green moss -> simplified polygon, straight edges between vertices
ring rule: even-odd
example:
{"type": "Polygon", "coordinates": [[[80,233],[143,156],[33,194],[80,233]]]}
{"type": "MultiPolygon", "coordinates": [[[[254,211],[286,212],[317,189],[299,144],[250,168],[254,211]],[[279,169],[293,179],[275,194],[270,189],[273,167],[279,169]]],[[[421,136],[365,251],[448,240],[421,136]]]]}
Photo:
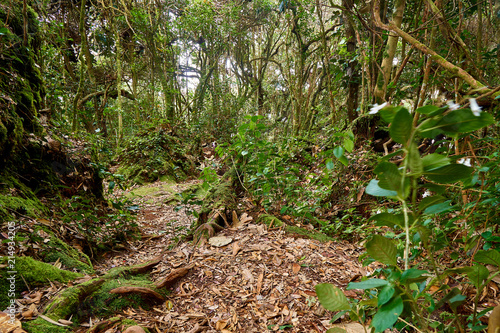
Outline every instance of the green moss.
{"type": "Polygon", "coordinates": [[[257,221],[258,223],[262,223],[267,225],[269,227],[282,227],[284,224],[281,220],[276,217],[272,215],[266,214],[262,214],[258,217],[257,221]]]}
{"type": "Polygon", "coordinates": [[[40,254],[46,262],[54,262],[58,260],[68,269],[75,270],[92,275],[94,271],[90,258],[85,254],[70,246],[55,236],[51,231],[41,227],[36,227],[32,239],[37,237],[37,230],[43,229],[42,230],[50,235],[50,241],[46,243],[42,243],[42,250],[40,254]]]}
{"type": "Polygon", "coordinates": [[[161,294],[166,296],[166,291],[163,289],[157,289],[152,281],[150,281],[147,275],[132,276],[134,277],[125,278],[109,279],[101,286],[100,290],[85,300],[84,307],[88,309],[92,309],[92,314],[99,316],[107,316],[117,312],[119,312],[129,307],[140,308],[147,310],[151,308],[150,304],[139,294],[131,294],[127,295],[111,294],[110,291],[116,288],[125,286],[136,287],[143,287],[148,288],[161,294]]]}
{"type": "MultiPolygon", "coordinates": [[[[6,279],[14,275],[16,279],[15,286],[16,298],[18,298],[21,292],[31,288],[45,285],[52,281],[56,281],[66,283],[81,276],[80,274],[59,269],[49,264],[38,261],[30,257],[15,257],[15,270],[8,266],[4,268],[0,269],[0,274],[1,278],[0,283],[0,308],[4,308],[8,303],[9,299],[8,295],[8,291],[10,287],[9,281],[6,279]],[[15,274],[9,273],[9,271],[13,271],[18,272],[15,274]]],[[[11,262],[5,257],[0,259],[0,263],[9,265],[11,262]]]]}
{"type": "Polygon", "coordinates": [[[52,324],[41,318],[34,319],[36,320],[21,323],[25,331],[29,333],[65,333],[72,332],[72,329],[67,327],[63,327],[52,324]]]}

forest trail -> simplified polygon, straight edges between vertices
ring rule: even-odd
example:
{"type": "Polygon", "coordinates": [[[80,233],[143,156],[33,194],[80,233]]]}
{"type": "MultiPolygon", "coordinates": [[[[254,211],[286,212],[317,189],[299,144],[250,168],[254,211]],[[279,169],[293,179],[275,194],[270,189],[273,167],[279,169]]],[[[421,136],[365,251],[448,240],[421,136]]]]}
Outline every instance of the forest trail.
{"type": "MultiPolygon", "coordinates": [[[[332,314],[322,308],[317,300],[314,286],[319,283],[328,282],[343,288],[351,281],[369,272],[357,260],[363,248],[343,241],[322,243],[316,240],[303,238],[299,235],[286,233],[282,228],[269,228],[263,224],[256,224],[253,219],[244,213],[239,217],[237,226],[225,229],[216,236],[229,242],[226,246],[213,246],[207,243],[197,247],[188,242],[178,242],[178,236],[189,227],[194,217],[185,213],[184,208],[175,212],[175,204],[170,204],[172,195],[194,185],[193,181],[181,184],[159,182],[130,190],[136,195],[140,194],[136,201],[141,207],[138,217],[138,223],[143,235],[141,239],[131,243],[129,249],[104,260],[95,267],[102,272],[117,266],[128,266],[147,261],[160,255],[162,259],[151,274],[152,281],[160,281],[172,271],[184,267],[189,272],[175,283],[167,300],[150,311],[128,309],[122,315],[155,332],[272,332],[276,331],[297,332],[324,332],[331,327],[332,314]]],[[[363,331],[359,324],[347,324],[346,328],[351,332],[363,331]]],[[[357,297],[353,291],[346,291],[348,296],[357,297]]]]}

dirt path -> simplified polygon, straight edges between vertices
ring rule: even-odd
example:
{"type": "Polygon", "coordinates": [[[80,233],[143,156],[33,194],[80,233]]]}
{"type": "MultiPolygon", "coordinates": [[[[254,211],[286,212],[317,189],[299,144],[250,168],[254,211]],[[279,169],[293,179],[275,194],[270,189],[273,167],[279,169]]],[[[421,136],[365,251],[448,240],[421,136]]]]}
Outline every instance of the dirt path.
{"type": "Polygon", "coordinates": [[[268,228],[262,224],[255,224],[253,220],[240,216],[238,226],[224,230],[216,236],[224,236],[230,239],[230,244],[218,247],[207,244],[197,247],[189,243],[178,242],[178,236],[187,230],[193,219],[183,209],[176,211],[171,199],[174,194],[192,186],[193,182],[181,184],[171,184],[159,182],[133,190],[141,207],[138,220],[144,238],[131,244],[130,249],[105,260],[95,268],[106,270],[114,266],[134,264],[147,261],[162,253],[163,260],[152,273],[153,280],[160,280],[176,268],[192,265],[188,273],[177,282],[167,301],[148,312],[129,309],[123,315],[156,332],[271,332],[275,331],[298,332],[324,332],[333,325],[329,324],[332,315],[319,306],[314,289],[316,283],[329,282],[343,288],[352,280],[368,273],[357,260],[362,248],[345,242],[324,243],[285,232],[282,228],[268,228]]]}

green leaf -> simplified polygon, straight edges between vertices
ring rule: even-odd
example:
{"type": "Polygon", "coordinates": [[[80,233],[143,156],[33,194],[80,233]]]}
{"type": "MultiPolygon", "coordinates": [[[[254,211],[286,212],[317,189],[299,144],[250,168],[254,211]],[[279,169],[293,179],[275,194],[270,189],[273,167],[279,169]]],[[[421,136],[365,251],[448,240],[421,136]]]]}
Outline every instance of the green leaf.
{"type": "Polygon", "coordinates": [[[366,243],[366,249],[369,255],[374,259],[384,264],[396,266],[397,264],[397,249],[391,240],[382,236],[378,235],[374,235],[372,239],[366,243]]]}
{"type": "MultiPolygon", "coordinates": [[[[407,270],[406,270],[402,273],[400,281],[403,283],[407,281],[408,280],[412,280],[419,279],[421,278],[423,274],[428,274],[429,272],[425,270],[421,270],[412,268],[407,270]]],[[[426,278],[425,276],[424,279],[426,278]]],[[[416,281],[411,281],[414,282],[416,281]]]]}
{"type": "Polygon", "coordinates": [[[422,211],[431,206],[444,202],[447,199],[442,196],[438,195],[433,195],[435,196],[429,196],[422,199],[419,204],[419,210],[422,211]]]}
{"type": "Polygon", "coordinates": [[[454,311],[468,298],[464,295],[459,294],[451,298],[449,301],[450,306],[453,310],[454,311]]]}
{"type": "Polygon", "coordinates": [[[448,165],[449,163],[450,165],[450,159],[447,157],[440,154],[434,153],[433,154],[429,154],[423,157],[422,160],[424,171],[428,171],[431,170],[448,165]]]}
{"type": "Polygon", "coordinates": [[[479,250],[474,257],[474,260],[481,263],[493,265],[500,267],[500,253],[498,250],[490,249],[486,251],[482,250],[479,250]]]}
{"type": "Polygon", "coordinates": [[[409,193],[409,180],[407,177],[404,184],[402,184],[402,176],[400,171],[396,165],[392,163],[388,162],[380,162],[377,166],[374,171],[377,175],[379,179],[378,185],[384,189],[393,191],[397,191],[399,197],[406,198],[409,193]]]}
{"type": "Polygon", "coordinates": [[[348,158],[347,160],[346,156],[341,156],[339,159],[340,162],[345,166],[349,165],[348,164],[348,158]]]}
{"type": "Polygon", "coordinates": [[[475,116],[470,109],[459,109],[450,112],[443,117],[435,126],[440,129],[447,134],[453,135],[472,132],[481,128],[489,125],[494,123],[494,119],[492,115],[486,112],[481,112],[479,116],[475,116]]]}
{"type": "Polygon", "coordinates": [[[344,148],[340,146],[338,146],[334,148],[333,151],[334,156],[339,159],[343,156],[344,152],[344,148]]]}
{"type": "Polygon", "coordinates": [[[378,112],[383,120],[388,123],[392,123],[394,118],[398,111],[399,111],[404,107],[399,106],[397,107],[387,106],[383,108],[378,112]]]}
{"type": "Polygon", "coordinates": [[[404,306],[402,298],[399,296],[395,297],[389,302],[380,307],[377,312],[374,316],[371,324],[375,329],[376,332],[382,332],[387,329],[391,327],[396,322],[403,310],[404,306]]]}
{"type": "Polygon", "coordinates": [[[453,208],[454,210],[454,206],[451,205],[451,200],[447,200],[447,201],[437,204],[430,206],[424,210],[424,213],[427,214],[436,214],[452,210],[453,208]]]}
{"type": "Polygon", "coordinates": [[[385,304],[391,299],[395,292],[395,289],[393,285],[389,284],[386,284],[380,291],[378,297],[378,304],[377,304],[379,307],[385,304]]]}
{"type": "Polygon", "coordinates": [[[354,147],[354,143],[351,139],[347,138],[345,139],[344,140],[344,147],[346,151],[351,152],[353,151],[354,147]]]}
{"type": "Polygon", "coordinates": [[[404,216],[401,214],[396,214],[384,212],[385,213],[381,213],[371,216],[368,221],[376,221],[376,225],[379,226],[387,226],[391,228],[393,228],[397,225],[403,229],[404,227],[404,216]]]}
{"type": "Polygon", "coordinates": [[[442,167],[427,171],[423,175],[431,180],[440,183],[454,183],[461,180],[464,180],[470,177],[473,169],[464,165],[460,164],[450,164],[442,167]]]}
{"type": "Polygon", "coordinates": [[[373,196],[391,197],[395,197],[397,196],[397,192],[388,190],[382,188],[378,185],[379,181],[374,179],[372,179],[366,188],[366,193],[373,196]]]}
{"type": "Polygon", "coordinates": [[[337,287],[327,283],[320,284],[316,284],[315,289],[317,294],[320,302],[324,308],[330,311],[350,310],[351,308],[348,300],[342,291],[342,290],[337,287]]]}
{"type": "Polygon", "coordinates": [[[330,158],[328,158],[326,162],[326,167],[327,169],[332,170],[334,168],[334,164],[332,159],[330,158]]]}
{"type": "Polygon", "coordinates": [[[366,280],[361,282],[350,282],[347,287],[346,290],[359,289],[364,290],[369,289],[376,288],[387,285],[388,281],[386,280],[373,278],[373,279],[366,280]]]}
{"type": "Polygon", "coordinates": [[[408,158],[408,162],[411,173],[409,173],[413,176],[418,177],[423,173],[423,162],[421,156],[420,158],[420,153],[416,144],[411,142],[410,146],[407,158],[408,158]]]}
{"type": "Polygon", "coordinates": [[[439,107],[432,105],[425,105],[427,106],[423,106],[416,109],[416,112],[423,114],[428,114],[433,112],[439,110],[439,107]]]}
{"type": "Polygon", "coordinates": [[[401,108],[395,115],[393,120],[389,129],[390,135],[395,142],[403,144],[406,147],[411,136],[413,126],[412,124],[413,120],[410,114],[407,109],[401,108]]]}
{"type": "Polygon", "coordinates": [[[467,275],[474,286],[478,289],[480,288],[480,287],[488,277],[489,275],[489,270],[484,266],[480,264],[475,264],[477,265],[472,266],[470,270],[467,273],[467,275]]]}

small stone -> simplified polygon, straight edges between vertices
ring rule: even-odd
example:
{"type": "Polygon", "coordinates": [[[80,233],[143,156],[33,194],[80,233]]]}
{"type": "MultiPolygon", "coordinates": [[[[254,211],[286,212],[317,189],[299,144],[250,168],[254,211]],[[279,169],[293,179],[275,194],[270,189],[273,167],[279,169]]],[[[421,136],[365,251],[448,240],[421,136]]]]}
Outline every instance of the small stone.
{"type": "Polygon", "coordinates": [[[137,325],[133,326],[131,326],[126,329],[123,333],[145,333],[145,330],[141,327],[137,325]]]}

